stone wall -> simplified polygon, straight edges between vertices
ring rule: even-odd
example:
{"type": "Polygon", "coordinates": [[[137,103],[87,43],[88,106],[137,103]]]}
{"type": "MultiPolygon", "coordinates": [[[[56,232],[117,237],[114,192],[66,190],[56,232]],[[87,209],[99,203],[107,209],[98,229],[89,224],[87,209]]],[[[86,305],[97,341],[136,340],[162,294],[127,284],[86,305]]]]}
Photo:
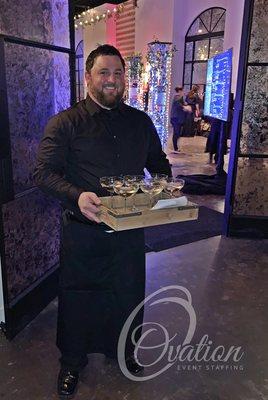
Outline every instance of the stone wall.
{"type": "Polygon", "coordinates": [[[53,45],[70,49],[68,6],[68,0],[35,0],[10,2],[6,0],[0,0],[0,33],[15,38],[11,42],[4,38],[5,68],[5,75],[7,86],[7,92],[11,153],[15,199],[2,205],[3,229],[4,233],[5,261],[9,301],[13,301],[27,291],[40,279],[48,274],[50,269],[57,265],[59,258],[59,221],[60,211],[59,204],[42,193],[34,186],[33,177],[37,148],[47,122],[50,117],[70,105],[70,84],[69,55],[55,50],[53,45]],[[16,38],[38,42],[36,48],[27,43],[16,42],[16,38]],[[52,48],[44,49],[42,44],[49,44],[52,48]]]}
{"type": "Polygon", "coordinates": [[[254,0],[254,6],[253,19],[250,40],[249,56],[247,65],[246,86],[243,110],[242,126],[242,130],[240,138],[240,147],[235,188],[233,214],[243,216],[267,216],[268,212],[268,123],[267,109],[268,74],[267,59],[268,42],[267,40],[268,2],[264,0],[254,0]]]}

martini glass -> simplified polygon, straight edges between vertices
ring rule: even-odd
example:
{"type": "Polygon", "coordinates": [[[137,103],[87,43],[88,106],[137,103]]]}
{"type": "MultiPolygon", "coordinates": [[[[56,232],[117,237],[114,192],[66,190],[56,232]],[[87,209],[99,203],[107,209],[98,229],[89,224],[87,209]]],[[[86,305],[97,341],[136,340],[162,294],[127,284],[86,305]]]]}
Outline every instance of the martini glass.
{"type": "MultiPolygon", "coordinates": [[[[164,174],[156,173],[152,173],[154,174],[151,174],[152,179],[156,182],[160,183],[163,187],[163,189],[164,189],[167,183],[168,177],[168,175],[164,174]]],[[[162,195],[161,193],[161,197],[162,199],[162,195]]]]}
{"type": "Polygon", "coordinates": [[[117,182],[115,182],[113,187],[115,193],[123,197],[124,199],[124,211],[126,214],[127,208],[127,198],[130,197],[134,196],[137,192],[139,188],[139,184],[137,182],[133,181],[128,181],[124,179],[123,182],[123,184],[117,184],[117,182]]]}
{"type": "Polygon", "coordinates": [[[106,176],[100,178],[100,183],[102,187],[110,193],[110,204],[112,209],[113,207],[113,199],[114,189],[114,185],[117,184],[117,186],[122,185],[123,185],[123,178],[119,176],[106,176]]]}
{"type": "Polygon", "coordinates": [[[168,178],[168,175],[164,174],[156,173],[152,173],[151,175],[152,179],[156,180],[154,181],[159,181],[164,183],[165,184],[168,178]]]}
{"type": "MultiPolygon", "coordinates": [[[[144,179],[144,175],[125,175],[124,178],[125,181],[130,182],[134,182],[139,185],[139,186],[138,190],[140,188],[140,184],[143,179],[144,179]]],[[[133,198],[132,211],[138,211],[138,210],[135,205],[135,195],[133,195],[133,198]]]]}
{"type": "Polygon", "coordinates": [[[183,187],[185,183],[186,182],[182,179],[176,178],[168,178],[164,190],[167,193],[172,197],[180,197],[173,194],[177,191],[180,196],[180,191],[183,187]]]}
{"type": "Polygon", "coordinates": [[[159,194],[163,191],[164,187],[163,183],[155,180],[151,178],[151,179],[146,178],[141,181],[140,186],[141,190],[146,194],[148,194],[149,198],[149,205],[151,209],[152,207],[152,205],[153,197],[159,194]]]}

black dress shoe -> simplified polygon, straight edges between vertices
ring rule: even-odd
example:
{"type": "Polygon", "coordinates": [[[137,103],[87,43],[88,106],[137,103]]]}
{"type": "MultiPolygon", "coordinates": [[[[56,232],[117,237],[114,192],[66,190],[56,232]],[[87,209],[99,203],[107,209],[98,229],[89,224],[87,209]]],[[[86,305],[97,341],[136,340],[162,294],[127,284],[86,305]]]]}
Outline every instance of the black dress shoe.
{"type": "Polygon", "coordinates": [[[132,355],[126,359],[126,366],[129,372],[131,372],[133,374],[137,374],[143,371],[144,369],[144,367],[136,362],[135,357],[132,355]]]}
{"type": "Polygon", "coordinates": [[[59,373],[58,380],[58,388],[57,386],[59,398],[68,400],[73,398],[76,392],[78,382],[79,378],[79,372],[75,371],[70,371],[61,369],[59,373]]]}

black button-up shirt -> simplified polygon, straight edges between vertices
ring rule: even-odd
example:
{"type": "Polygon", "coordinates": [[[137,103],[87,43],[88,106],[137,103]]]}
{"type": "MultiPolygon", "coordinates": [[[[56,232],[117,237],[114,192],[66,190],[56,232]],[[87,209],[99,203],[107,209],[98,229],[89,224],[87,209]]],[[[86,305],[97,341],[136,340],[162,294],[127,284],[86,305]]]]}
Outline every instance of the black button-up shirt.
{"type": "Polygon", "coordinates": [[[34,173],[36,184],[44,191],[60,200],[64,207],[79,212],[77,202],[80,194],[85,191],[95,192],[99,196],[108,196],[107,192],[100,187],[99,177],[126,174],[143,174],[143,169],[147,168],[150,173],[157,172],[171,175],[170,166],[165,154],[162,150],[159,138],[151,119],[145,113],[121,103],[119,107],[111,110],[107,110],[100,107],[89,96],[84,100],[51,118],[47,125],[38,150],[37,165],[34,173]]]}

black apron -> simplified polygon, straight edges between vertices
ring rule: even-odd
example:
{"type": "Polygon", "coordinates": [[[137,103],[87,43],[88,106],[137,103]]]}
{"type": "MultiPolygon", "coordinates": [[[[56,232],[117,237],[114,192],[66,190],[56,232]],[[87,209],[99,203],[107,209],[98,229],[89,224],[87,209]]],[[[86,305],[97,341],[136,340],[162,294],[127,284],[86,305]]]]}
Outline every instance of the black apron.
{"type": "MultiPolygon", "coordinates": [[[[125,321],[136,306],[144,299],[145,289],[145,268],[144,229],[139,229],[110,233],[106,232],[111,228],[104,225],[82,223],[65,217],[62,224],[59,301],[58,316],[57,345],[62,354],[61,364],[71,364],[78,369],[87,363],[86,353],[101,353],[116,359],[118,338],[125,321]]],[[[135,319],[131,327],[130,332],[137,326],[143,323],[143,308],[135,319]]],[[[128,336],[125,353],[126,357],[133,353],[134,347],[128,336]]],[[[135,339],[139,339],[140,332],[138,332],[135,339]]]]}

